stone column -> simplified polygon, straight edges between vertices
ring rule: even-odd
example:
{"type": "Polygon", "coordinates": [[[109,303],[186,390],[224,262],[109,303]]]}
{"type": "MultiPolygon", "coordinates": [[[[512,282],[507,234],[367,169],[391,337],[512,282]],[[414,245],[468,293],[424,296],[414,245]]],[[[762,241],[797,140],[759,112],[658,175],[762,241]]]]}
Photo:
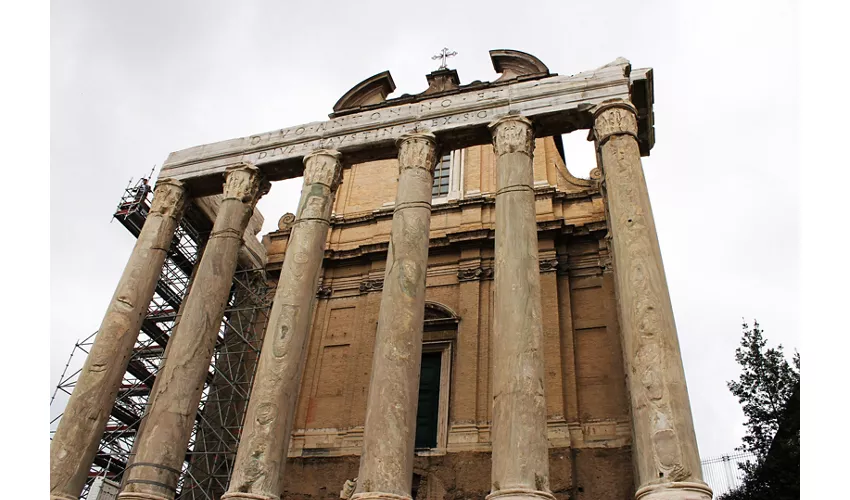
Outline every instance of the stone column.
{"type": "Polygon", "coordinates": [[[182,315],[169,342],[168,355],[158,373],[150,397],[144,423],[137,437],[137,453],[124,475],[123,488],[118,498],[129,500],[170,500],[174,498],[177,482],[184,459],[220,326],[229,296],[243,234],[259,197],[267,190],[268,184],[261,182],[258,168],[247,164],[240,164],[226,168],[224,196],[210,236],[200,260],[194,281],[184,302],[182,315]]]}
{"type": "Polygon", "coordinates": [[[403,135],[398,141],[399,180],[389,245],[378,323],[365,422],[363,448],[354,500],[377,499],[411,500],[416,420],[421,359],[426,277],[430,227],[433,174],[436,156],[436,139],[430,132],[403,135]]]}
{"type": "Polygon", "coordinates": [[[134,346],[177,226],[184,212],[186,192],[181,182],[170,179],[160,179],[157,183],[151,208],[99,329],[91,350],[86,359],[75,388],[68,402],[51,444],[50,459],[50,496],[52,500],[77,500],[84,486],[134,346]]]}
{"type": "Polygon", "coordinates": [[[492,347],[493,377],[493,409],[491,433],[492,449],[492,485],[488,499],[555,499],[549,490],[549,461],[547,431],[547,412],[544,390],[544,357],[537,231],[533,185],[533,157],[534,139],[531,121],[518,115],[508,115],[490,124],[496,159],[497,182],[494,280],[496,289],[492,347]]]}
{"type": "Polygon", "coordinates": [[[595,110],[593,130],[600,166],[603,171],[609,215],[618,307],[625,365],[630,393],[633,430],[633,449],[637,486],[636,499],[704,500],[712,498],[712,491],[701,479],[701,468],[673,313],[647,188],[641,164],[637,135],[636,110],[629,102],[618,101],[602,104],[595,110]]]}
{"type": "Polygon", "coordinates": [[[341,180],[342,169],[339,152],[319,149],[304,158],[305,170],[303,187],[296,217],[288,243],[255,378],[228,492],[222,499],[280,499],[281,479],[289,448],[289,444],[306,357],[312,314],[329,226],[334,195],[341,180]]]}

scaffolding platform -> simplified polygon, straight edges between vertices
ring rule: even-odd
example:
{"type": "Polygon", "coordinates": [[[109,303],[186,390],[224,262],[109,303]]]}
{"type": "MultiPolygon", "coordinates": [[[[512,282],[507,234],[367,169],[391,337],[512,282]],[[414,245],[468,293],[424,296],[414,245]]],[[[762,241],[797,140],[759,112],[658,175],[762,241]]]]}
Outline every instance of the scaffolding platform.
{"type": "MultiPolygon", "coordinates": [[[[243,266],[236,270],[227,308],[222,321],[179,482],[176,498],[190,500],[217,500],[226,490],[236,450],[273,294],[264,269],[243,266]]],[[[200,257],[213,223],[195,206],[190,204],[176,231],[120,388],[81,497],[85,498],[98,477],[119,483],[128,464],[132,461],[135,435],[143,422],[149,395],[163,362],[167,344],[179,315],[180,307],[189,287],[194,267],[200,257]]],[[[150,210],[153,194],[147,177],[128,185],[112,216],[137,238],[150,210]]],[[[78,370],[71,374],[63,373],[51,399],[51,405],[60,391],[70,396],[79,376],[78,370]]],[[[75,343],[66,367],[66,373],[74,358],[87,356],[97,332],[75,343]]],[[[61,413],[51,421],[51,430],[61,417],[61,413]]]]}

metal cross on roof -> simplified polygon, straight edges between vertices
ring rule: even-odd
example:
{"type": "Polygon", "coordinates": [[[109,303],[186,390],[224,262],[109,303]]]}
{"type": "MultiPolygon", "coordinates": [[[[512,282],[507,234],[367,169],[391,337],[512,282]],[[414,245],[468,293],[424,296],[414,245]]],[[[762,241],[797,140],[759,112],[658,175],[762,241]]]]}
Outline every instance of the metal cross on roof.
{"type": "Polygon", "coordinates": [[[440,54],[432,56],[432,60],[441,59],[441,64],[438,70],[442,70],[447,69],[447,58],[457,55],[457,52],[454,51],[450,52],[448,48],[443,48],[440,54]]]}

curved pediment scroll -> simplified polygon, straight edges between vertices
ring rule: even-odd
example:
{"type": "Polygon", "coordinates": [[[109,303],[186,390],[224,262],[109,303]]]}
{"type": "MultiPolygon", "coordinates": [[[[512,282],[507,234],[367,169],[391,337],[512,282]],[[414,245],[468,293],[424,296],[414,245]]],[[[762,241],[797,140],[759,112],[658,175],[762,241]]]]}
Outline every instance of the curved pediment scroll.
{"type": "Polygon", "coordinates": [[[394,82],[389,71],[385,71],[366,79],[354,86],[339,99],[333,107],[334,113],[330,116],[332,117],[339,113],[354,110],[363,106],[370,105],[379,104],[386,101],[386,97],[396,89],[394,82]]]}
{"type": "Polygon", "coordinates": [[[549,69],[545,64],[533,55],[516,50],[500,49],[489,51],[494,70],[502,75],[496,81],[503,81],[523,77],[540,77],[549,76],[549,69]]]}

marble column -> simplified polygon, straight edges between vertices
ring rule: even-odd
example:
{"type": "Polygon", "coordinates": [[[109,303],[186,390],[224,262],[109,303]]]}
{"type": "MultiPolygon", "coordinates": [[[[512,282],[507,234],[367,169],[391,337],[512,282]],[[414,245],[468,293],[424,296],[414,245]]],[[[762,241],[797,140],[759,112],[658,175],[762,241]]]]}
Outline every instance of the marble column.
{"type": "Polygon", "coordinates": [[[167,357],[158,373],[149,400],[143,426],[137,436],[137,453],[125,474],[119,498],[127,500],[170,500],[174,498],[177,483],[194,423],[220,326],[229,297],[243,235],[258,199],[268,188],[268,183],[261,182],[259,169],[246,163],[226,168],[224,194],[211,234],[199,263],[193,284],[184,302],[182,315],[169,342],[167,357]]]}
{"type": "Polygon", "coordinates": [[[495,257],[494,271],[495,305],[492,346],[493,380],[493,409],[491,433],[492,449],[492,484],[488,499],[555,499],[549,490],[549,461],[547,431],[547,412],[544,390],[544,358],[537,229],[533,185],[533,159],[534,137],[531,121],[519,115],[508,115],[490,124],[496,162],[497,189],[496,194],[495,257]]]}
{"type": "Polygon", "coordinates": [[[280,499],[281,484],[306,358],[312,315],[330,221],[334,196],[341,180],[342,170],[339,152],[321,149],[304,157],[305,172],[302,193],[286,251],[247,411],[228,492],[221,498],[226,499],[280,499]]]}
{"type": "Polygon", "coordinates": [[[629,102],[615,101],[600,105],[594,112],[593,134],[604,179],[608,208],[620,326],[627,378],[630,391],[633,432],[633,449],[637,487],[636,500],[708,500],[713,493],[702,480],[701,468],[673,313],[638,145],[636,110],[629,102]]]}
{"type": "Polygon", "coordinates": [[[71,397],[68,402],[51,443],[50,460],[50,499],[77,500],[83,488],[96,453],[135,343],[150,302],[175,231],[184,212],[186,192],[181,182],[170,179],[162,179],[157,182],[151,208],[101,324],[90,352],[86,359],[71,397]]]}
{"type": "Polygon", "coordinates": [[[391,230],[385,276],[381,300],[365,422],[363,448],[354,500],[379,499],[410,500],[411,495],[422,342],[433,177],[436,155],[436,139],[430,132],[403,135],[398,141],[399,180],[391,230]]]}

